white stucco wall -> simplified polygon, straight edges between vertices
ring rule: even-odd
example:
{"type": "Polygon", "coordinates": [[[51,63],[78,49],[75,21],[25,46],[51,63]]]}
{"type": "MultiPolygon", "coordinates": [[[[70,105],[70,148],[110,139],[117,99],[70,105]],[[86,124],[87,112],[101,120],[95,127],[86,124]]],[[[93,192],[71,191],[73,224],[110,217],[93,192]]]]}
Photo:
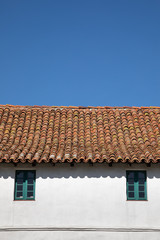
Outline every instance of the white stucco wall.
{"type": "Polygon", "coordinates": [[[92,167],[87,164],[82,164],[71,167],[67,164],[63,165],[59,164],[54,167],[49,164],[41,164],[34,167],[25,164],[15,167],[11,164],[0,164],[0,239],[20,239],[22,234],[24,239],[55,239],[64,239],[68,240],[75,239],[141,239],[160,239],[160,165],[154,165],[150,167],[146,167],[146,165],[132,165],[131,167],[125,164],[113,164],[112,168],[105,164],[96,164],[92,167]],[[15,170],[22,169],[29,169],[31,168],[36,170],[36,197],[35,201],[14,201],[14,192],[15,170]],[[147,171],[147,189],[148,201],[126,201],[126,170],[134,170],[142,169],[147,171]]]}

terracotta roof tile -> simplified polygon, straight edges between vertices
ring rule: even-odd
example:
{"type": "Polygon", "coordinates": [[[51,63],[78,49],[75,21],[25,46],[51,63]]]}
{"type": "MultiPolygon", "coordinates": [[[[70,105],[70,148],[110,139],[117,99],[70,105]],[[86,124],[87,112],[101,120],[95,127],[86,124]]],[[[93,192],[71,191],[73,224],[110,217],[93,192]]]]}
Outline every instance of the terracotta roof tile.
{"type": "Polygon", "coordinates": [[[105,162],[109,163],[114,162],[138,162],[155,163],[160,161],[160,107],[77,107],[71,106],[67,107],[47,106],[24,106],[0,105],[0,162],[12,162],[16,163],[20,162],[24,163],[27,162],[31,163],[52,162],[54,163],[61,162],[77,163],[82,162],[105,162]]]}

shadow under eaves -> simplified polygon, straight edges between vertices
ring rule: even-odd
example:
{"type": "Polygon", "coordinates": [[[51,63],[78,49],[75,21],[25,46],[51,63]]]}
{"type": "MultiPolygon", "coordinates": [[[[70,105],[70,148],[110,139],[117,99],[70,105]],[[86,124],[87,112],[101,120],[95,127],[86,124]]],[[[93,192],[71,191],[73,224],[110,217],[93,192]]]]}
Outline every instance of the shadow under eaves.
{"type": "Polygon", "coordinates": [[[98,163],[91,165],[90,165],[86,163],[79,163],[72,166],[71,167],[69,163],[58,163],[54,166],[49,163],[45,163],[37,164],[36,166],[32,166],[32,165],[27,163],[23,164],[19,163],[16,167],[11,163],[9,164],[4,163],[0,164],[0,178],[5,178],[3,179],[11,178],[15,178],[15,171],[18,170],[36,170],[36,178],[44,178],[42,179],[51,178],[86,178],[84,177],[91,178],[119,178],[126,177],[126,170],[145,170],[147,173],[147,178],[160,178],[160,164],[153,164],[149,167],[148,167],[144,164],[132,164],[131,166],[127,164],[117,163],[113,164],[111,168],[107,163],[101,163],[103,164],[98,163]]]}

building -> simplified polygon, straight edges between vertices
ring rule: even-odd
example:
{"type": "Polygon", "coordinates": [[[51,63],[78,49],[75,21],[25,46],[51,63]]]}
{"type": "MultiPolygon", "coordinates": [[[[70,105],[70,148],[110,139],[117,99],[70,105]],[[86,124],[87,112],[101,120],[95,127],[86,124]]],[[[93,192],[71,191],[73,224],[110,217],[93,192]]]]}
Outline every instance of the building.
{"type": "Polygon", "coordinates": [[[89,239],[97,240],[108,239],[115,240],[142,239],[151,240],[160,239],[160,159],[160,108],[154,107],[112,107],[50,107],[44,106],[40,107],[1,105],[0,110],[0,239],[5,240],[16,239],[31,240],[52,239],[56,240],[89,239]]]}

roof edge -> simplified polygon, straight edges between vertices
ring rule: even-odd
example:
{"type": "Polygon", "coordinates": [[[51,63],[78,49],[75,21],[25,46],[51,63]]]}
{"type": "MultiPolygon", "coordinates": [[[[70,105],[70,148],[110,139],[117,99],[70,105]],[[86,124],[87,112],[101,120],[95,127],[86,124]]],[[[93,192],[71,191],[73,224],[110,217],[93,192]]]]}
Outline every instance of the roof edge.
{"type": "Polygon", "coordinates": [[[37,105],[12,105],[8,104],[4,105],[0,104],[0,107],[3,108],[7,108],[7,107],[16,109],[17,108],[35,108],[42,109],[46,108],[51,109],[65,109],[63,108],[68,109],[160,109],[160,107],[156,106],[147,106],[149,107],[143,106],[139,107],[135,106],[121,106],[123,107],[115,106],[53,106],[41,105],[43,106],[37,105]]]}

